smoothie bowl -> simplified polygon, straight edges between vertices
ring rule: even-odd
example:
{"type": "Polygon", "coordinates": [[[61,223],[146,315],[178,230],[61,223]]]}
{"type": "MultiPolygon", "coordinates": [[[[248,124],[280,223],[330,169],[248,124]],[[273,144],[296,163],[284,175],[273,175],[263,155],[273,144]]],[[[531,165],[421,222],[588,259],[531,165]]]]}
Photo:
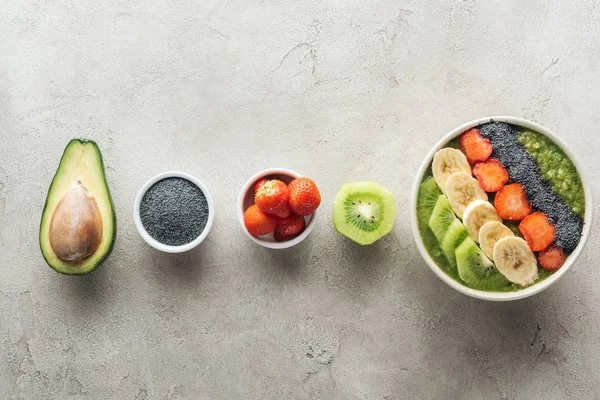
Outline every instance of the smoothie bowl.
{"type": "Polygon", "coordinates": [[[592,202],[590,189],[572,152],[554,133],[539,124],[513,117],[494,117],[476,120],[456,128],[443,138],[429,153],[418,172],[413,189],[411,217],[414,237],[420,252],[434,273],[453,288],[472,297],[496,301],[513,300],[530,296],[543,290],[558,280],[573,264],[581,252],[590,234],[592,211],[592,202]]]}

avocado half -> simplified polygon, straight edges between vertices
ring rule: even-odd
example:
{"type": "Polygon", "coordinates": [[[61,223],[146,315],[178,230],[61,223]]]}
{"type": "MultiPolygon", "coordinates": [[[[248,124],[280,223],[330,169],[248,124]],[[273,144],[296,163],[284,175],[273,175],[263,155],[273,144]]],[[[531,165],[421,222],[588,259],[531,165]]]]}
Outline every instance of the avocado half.
{"type": "Polygon", "coordinates": [[[113,203],[105,176],[103,159],[99,147],[94,141],[82,139],[73,139],[67,145],[49,189],[42,216],[39,237],[42,254],[49,266],[59,273],[71,275],[81,275],[89,273],[105,260],[112,250],[116,236],[116,217],[113,203]],[[85,235],[93,237],[94,244],[88,247],[86,253],[80,253],[79,257],[57,256],[57,236],[65,246],[80,242],[85,235]],[[76,200],[83,197],[87,200],[83,206],[93,207],[95,236],[88,234],[90,227],[84,217],[80,227],[71,226],[72,221],[81,221],[82,212],[76,200]],[[57,220],[66,215],[67,216],[59,227],[64,229],[59,230],[57,220]]]}

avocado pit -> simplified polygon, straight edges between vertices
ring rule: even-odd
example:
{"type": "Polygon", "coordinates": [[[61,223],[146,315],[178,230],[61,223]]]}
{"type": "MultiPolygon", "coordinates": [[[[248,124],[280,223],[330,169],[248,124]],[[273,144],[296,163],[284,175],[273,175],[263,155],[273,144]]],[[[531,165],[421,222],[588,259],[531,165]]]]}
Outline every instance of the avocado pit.
{"type": "Polygon", "coordinates": [[[49,233],[49,240],[53,251],[60,259],[70,261],[80,261],[92,255],[98,248],[102,240],[103,226],[100,211],[94,197],[90,196],[81,182],[77,182],[63,197],[59,202],[52,216],[49,233]]]}

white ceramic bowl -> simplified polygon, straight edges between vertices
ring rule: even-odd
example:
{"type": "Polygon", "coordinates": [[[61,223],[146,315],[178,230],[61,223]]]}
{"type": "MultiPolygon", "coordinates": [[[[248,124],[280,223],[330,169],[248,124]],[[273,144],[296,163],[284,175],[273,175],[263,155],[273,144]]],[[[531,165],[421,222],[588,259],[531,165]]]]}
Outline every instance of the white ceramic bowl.
{"type": "Polygon", "coordinates": [[[302,177],[301,175],[291,170],[280,168],[274,168],[261,171],[250,178],[241,189],[238,200],[238,216],[241,227],[248,237],[256,243],[262,246],[273,249],[280,249],[289,248],[298,244],[304,240],[311,232],[314,228],[317,211],[310,215],[305,217],[306,226],[304,231],[299,235],[289,240],[281,242],[275,241],[272,233],[264,236],[257,237],[249,233],[244,224],[244,213],[250,206],[254,204],[254,184],[261,178],[269,176],[275,176],[287,184],[289,184],[293,179],[302,177]]]}
{"type": "Polygon", "coordinates": [[[206,186],[194,177],[186,173],[175,171],[170,171],[156,175],[144,184],[138,193],[135,202],[133,211],[135,224],[138,231],[141,236],[149,245],[158,250],[169,253],[180,253],[188,251],[199,245],[207,236],[212,226],[214,218],[214,209],[213,200],[206,186]],[[173,246],[161,243],[152,237],[145,229],[142,223],[140,215],[140,207],[142,199],[146,192],[151,187],[157,182],[166,178],[183,178],[195,184],[204,193],[208,206],[208,221],[202,233],[193,241],[184,245],[178,246],[173,246]]]}
{"type": "Polygon", "coordinates": [[[551,286],[563,276],[577,260],[590,235],[593,208],[591,191],[589,183],[584,174],[584,169],[569,147],[551,130],[536,123],[524,119],[513,117],[502,116],[498,117],[488,117],[475,120],[458,127],[447,134],[435,145],[425,158],[415,178],[411,198],[411,219],[413,235],[421,255],[435,274],[447,284],[458,291],[474,298],[492,301],[509,301],[528,297],[538,293],[551,286]],[[544,134],[562,149],[571,160],[577,169],[583,183],[586,205],[584,224],[581,239],[574,252],[570,254],[564,265],[556,272],[546,279],[520,291],[512,292],[489,292],[472,289],[456,281],[449,276],[436,264],[427,251],[422,241],[418,227],[416,207],[419,187],[423,176],[432,161],[434,154],[450,140],[471,128],[492,121],[505,122],[527,128],[544,134]]]}

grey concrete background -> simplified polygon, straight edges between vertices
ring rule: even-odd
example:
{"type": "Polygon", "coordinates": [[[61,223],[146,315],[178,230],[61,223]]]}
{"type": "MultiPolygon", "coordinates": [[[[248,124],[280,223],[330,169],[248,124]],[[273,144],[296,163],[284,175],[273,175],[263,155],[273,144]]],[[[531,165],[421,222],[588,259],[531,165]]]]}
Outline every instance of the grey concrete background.
{"type": "Polygon", "coordinates": [[[471,119],[498,113],[534,119],[559,133],[581,158],[599,200],[600,9],[594,1],[294,1],[46,1],[4,0],[0,12],[0,399],[523,399],[600,399],[600,272],[594,255],[600,245],[598,220],[590,242],[575,267],[558,284],[534,298],[507,304],[490,304],[457,294],[433,275],[417,252],[410,230],[408,198],[415,171],[430,147],[447,131],[471,119]],[[63,277],[46,266],[38,248],[38,226],[46,192],[66,142],[73,137],[94,138],[103,150],[119,221],[116,247],[107,262],[87,277],[63,277]],[[240,187],[252,173],[274,165],[292,168],[318,181],[324,200],[317,228],[298,248],[277,252],[257,247],[240,230],[234,205],[240,187]],[[143,243],[132,223],[132,206],[137,190],[152,175],[173,168],[194,174],[209,186],[216,201],[216,223],[207,241],[194,252],[177,256],[160,254],[143,243]],[[371,247],[360,248],[335,233],[329,218],[333,196],[345,181],[371,179],[395,191],[399,211],[394,232],[371,247]]]}

